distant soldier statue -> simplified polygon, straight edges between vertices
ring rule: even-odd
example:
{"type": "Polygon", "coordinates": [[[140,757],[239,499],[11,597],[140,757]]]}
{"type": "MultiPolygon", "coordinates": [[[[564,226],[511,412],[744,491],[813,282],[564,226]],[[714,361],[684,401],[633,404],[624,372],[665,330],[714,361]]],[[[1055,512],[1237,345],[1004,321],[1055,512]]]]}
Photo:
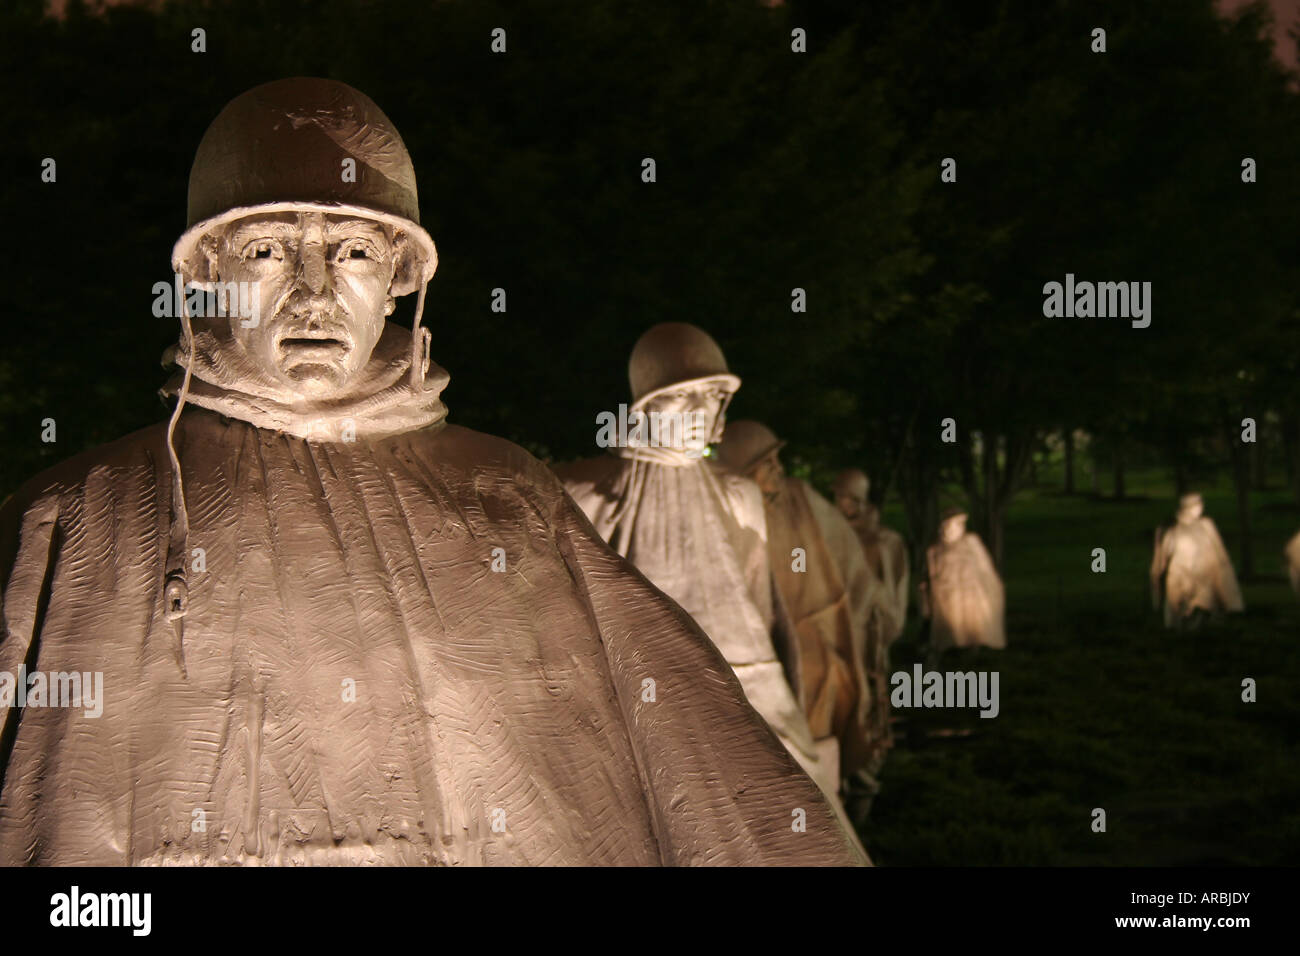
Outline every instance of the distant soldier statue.
{"type": "Polygon", "coordinates": [[[1219,618],[1225,612],[1238,612],[1244,609],[1240,588],[1226,548],[1213,520],[1203,514],[1204,504],[1200,494],[1191,493],[1181,496],[1175,522],[1156,531],[1150,575],[1153,609],[1160,610],[1163,597],[1164,623],[1168,629],[1196,629],[1208,618],[1219,618]]]}
{"type": "Polygon", "coordinates": [[[755,482],[729,472],[708,454],[723,432],[726,409],[741,380],[729,371],[721,349],[706,332],[688,323],[670,322],[652,326],[635,344],[628,365],[636,427],[629,429],[626,443],[612,443],[606,455],[554,467],[566,488],[602,537],[694,618],[734,670],[751,704],[840,811],[836,769],[820,756],[806,718],[788,682],[771,639],[772,589],[766,544],[767,531],[761,494],[755,482]]]}
{"type": "Polygon", "coordinates": [[[1300,598],[1300,532],[1297,532],[1288,542],[1284,549],[1284,553],[1287,565],[1289,579],[1294,592],[1300,598]]]}
{"type": "Polygon", "coordinates": [[[738,473],[754,479],[762,490],[768,534],[768,553],[776,586],[777,621],[784,663],[823,757],[840,766],[839,777],[849,777],[866,765],[874,766],[889,741],[868,724],[873,702],[867,675],[869,609],[878,601],[880,586],[870,572],[855,533],[833,505],[802,480],[786,475],[778,453],[784,444],[769,428],[752,420],[728,423],[718,450],[720,462],[738,473]]]}
{"type": "Polygon", "coordinates": [[[882,585],[886,599],[882,604],[882,611],[887,615],[886,636],[890,643],[902,634],[909,604],[910,562],[905,540],[901,534],[881,524],[880,510],[869,500],[870,483],[867,475],[859,469],[849,467],[838,474],[832,487],[836,505],[857,533],[865,552],[869,568],[882,585]]]}
{"type": "Polygon", "coordinates": [[[938,540],[926,550],[926,577],[919,587],[922,614],[930,619],[931,654],[936,655],[948,649],[983,646],[998,649],[1006,647],[1004,586],[990,555],[977,534],[966,530],[967,512],[953,507],[941,515],[938,540]]]}

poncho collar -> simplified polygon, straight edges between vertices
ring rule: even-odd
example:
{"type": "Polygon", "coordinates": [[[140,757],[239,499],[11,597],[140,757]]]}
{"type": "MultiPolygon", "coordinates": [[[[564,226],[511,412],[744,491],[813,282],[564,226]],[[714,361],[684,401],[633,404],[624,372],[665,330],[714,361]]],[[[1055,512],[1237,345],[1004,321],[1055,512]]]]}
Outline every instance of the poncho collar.
{"type": "Polygon", "coordinates": [[[702,455],[689,456],[682,450],[666,447],[629,445],[615,449],[615,453],[618,457],[673,467],[685,467],[703,464],[709,459],[702,455]]]}
{"type": "MultiPolygon", "coordinates": [[[[376,439],[442,423],[448,412],[439,395],[449,382],[449,374],[424,354],[421,382],[411,383],[411,331],[388,322],[369,362],[344,393],[327,401],[306,401],[289,390],[265,382],[233,340],[220,338],[211,330],[194,330],[194,364],[186,402],[262,428],[312,440],[331,442],[376,439]]],[[[163,365],[179,367],[160,392],[165,398],[179,395],[185,368],[190,362],[190,352],[183,341],[166,349],[163,365]]]]}

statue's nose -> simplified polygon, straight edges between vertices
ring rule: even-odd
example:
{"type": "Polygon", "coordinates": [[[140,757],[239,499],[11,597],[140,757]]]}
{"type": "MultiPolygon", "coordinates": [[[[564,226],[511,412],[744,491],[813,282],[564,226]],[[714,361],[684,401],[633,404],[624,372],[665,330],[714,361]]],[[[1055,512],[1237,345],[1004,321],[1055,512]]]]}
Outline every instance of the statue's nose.
{"type": "Polygon", "coordinates": [[[330,273],[326,260],[324,243],[306,243],[302,248],[302,267],[301,272],[303,284],[315,296],[329,291],[330,273]]]}

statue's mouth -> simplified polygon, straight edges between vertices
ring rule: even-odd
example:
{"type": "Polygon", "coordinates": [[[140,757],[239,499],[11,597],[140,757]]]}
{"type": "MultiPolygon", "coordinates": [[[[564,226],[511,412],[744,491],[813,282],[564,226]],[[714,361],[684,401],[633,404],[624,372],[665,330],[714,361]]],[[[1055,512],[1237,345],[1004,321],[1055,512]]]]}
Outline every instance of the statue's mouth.
{"type": "Polygon", "coordinates": [[[281,358],[295,363],[316,361],[335,362],[346,356],[352,349],[351,343],[343,338],[328,334],[297,333],[280,339],[277,345],[281,358]]]}
{"type": "Polygon", "coordinates": [[[281,349],[325,347],[335,347],[347,349],[347,344],[340,339],[329,337],[318,338],[310,337],[290,337],[281,341],[280,345],[281,349]]]}

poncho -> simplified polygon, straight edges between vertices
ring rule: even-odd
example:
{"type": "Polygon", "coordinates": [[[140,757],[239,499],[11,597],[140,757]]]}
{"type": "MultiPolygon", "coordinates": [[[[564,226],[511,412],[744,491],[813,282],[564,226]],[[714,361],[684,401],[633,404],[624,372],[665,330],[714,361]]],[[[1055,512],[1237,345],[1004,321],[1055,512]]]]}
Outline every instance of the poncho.
{"type": "Polygon", "coordinates": [[[399,385],[408,333],[392,325],[367,377],[374,386],[331,408],[327,423],[357,426],[355,442],[303,438],[301,412],[245,391],[210,355],[194,363],[196,403],[182,412],[176,437],[190,519],[186,544],[189,607],[179,629],[166,619],[162,595],[173,492],[164,425],[154,426],[72,459],[34,478],[0,507],[0,671],[103,673],[103,716],[37,701],[0,702],[0,864],[853,864],[865,859],[826,801],[749,704],[730,667],[693,620],[603,542],[546,468],[510,442],[447,424],[438,396],[447,378],[435,365],[413,386],[399,385]]]}
{"type": "Polygon", "coordinates": [[[1224,611],[1241,611],[1244,607],[1240,588],[1225,546],[1213,520],[1205,515],[1189,521],[1177,521],[1167,528],[1157,532],[1151,572],[1153,580],[1164,579],[1164,622],[1166,627],[1176,627],[1199,609],[1212,614],[1224,611]]]}
{"type": "Polygon", "coordinates": [[[1003,584],[983,543],[975,533],[967,532],[954,543],[938,542],[927,550],[928,586],[931,617],[931,643],[939,651],[952,647],[986,646],[993,648],[1006,648],[1006,639],[1004,619],[1005,597],[1003,584]]]}

